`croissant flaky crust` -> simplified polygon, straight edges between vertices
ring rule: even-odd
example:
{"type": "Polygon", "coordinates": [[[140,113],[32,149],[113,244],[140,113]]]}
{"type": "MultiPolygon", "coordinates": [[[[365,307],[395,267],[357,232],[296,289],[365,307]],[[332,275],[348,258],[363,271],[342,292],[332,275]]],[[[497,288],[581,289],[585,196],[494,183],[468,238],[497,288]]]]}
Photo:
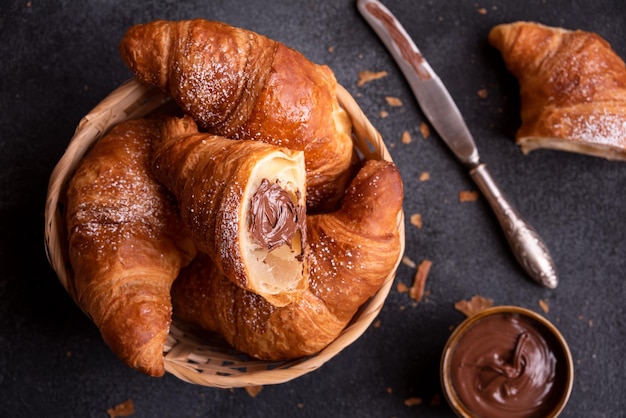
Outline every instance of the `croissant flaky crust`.
{"type": "Polygon", "coordinates": [[[164,122],[160,138],[153,147],[153,169],[156,176],[177,198],[183,222],[190,232],[198,249],[210,255],[221,272],[238,286],[258,294],[276,306],[284,306],[300,295],[307,287],[308,271],[306,261],[306,173],[303,153],[257,141],[235,140],[199,132],[193,118],[186,116],[182,118],[169,118],[164,122]]]}
{"type": "Polygon", "coordinates": [[[174,314],[182,319],[223,335],[228,342],[239,350],[261,359],[283,359],[300,357],[316,353],[333,341],[348,323],[361,305],[379,289],[397,264],[401,247],[398,225],[403,199],[402,183],[398,170],[392,163],[384,161],[367,161],[347,190],[340,209],[333,213],[307,216],[308,241],[311,245],[309,287],[299,299],[284,307],[274,307],[258,296],[236,286],[222,276],[209,257],[200,254],[181,274],[172,289],[174,314]]]}
{"type": "Polygon", "coordinates": [[[157,21],[135,26],[128,30],[120,44],[120,56],[140,81],[155,85],[168,92],[186,113],[192,116],[203,130],[228,138],[258,140],[304,152],[307,172],[307,199],[309,211],[334,210],[353,173],[352,169],[356,160],[351,137],[351,123],[347,114],[339,105],[335,94],[337,82],[331,70],[326,66],[314,64],[298,52],[259,34],[222,23],[198,19],[186,21],[157,21]]]}
{"type": "Polygon", "coordinates": [[[67,194],[67,221],[70,262],[74,272],[72,286],[77,304],[89,315],[100,330],[105,343],[128,365],[153,376],[164,375],[163,350],[171,321],[170,287],[181,269],[195,256],[195,248],[180,221],[174,198],[154,177],[151,171],[150,152],[151,143],[159,134],[160,125],[157,121],[133,120],[118,125],[97,143],[81,162],[69,184],[67,194]]]}
{"type": "Polygon", "coordinates": [[[603,38],[594,33],[554,28],[531,22],[517,22],[495,26],[489,33],[489,42],[501,52],[508,69],[518,78],[520,86],[522,124],[516,135],[516,140],[524,153],[540,148],[550,148],[575,152],[618,160],[626,160],[626,67],[623,61],[603,38]]]}

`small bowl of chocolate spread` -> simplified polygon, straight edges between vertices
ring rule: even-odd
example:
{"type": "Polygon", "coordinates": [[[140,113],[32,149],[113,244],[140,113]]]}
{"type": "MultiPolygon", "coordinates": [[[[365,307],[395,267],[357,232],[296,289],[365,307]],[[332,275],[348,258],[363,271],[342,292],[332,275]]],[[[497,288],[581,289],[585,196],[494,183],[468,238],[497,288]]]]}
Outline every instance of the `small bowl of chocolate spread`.
{"type": "Polygon", "coordinates": [[[453,331],[444,349],[441,361],[441,381],[447,401],[458,416],[465,418],[513,417],[517,418],[538,417],[557,417],[566,405],[572,389],[574,372],[572,357],[567,343],[555,326],[542,316],[528,309],[512,306],[500,306],[487,309],[468,318],[453,331]]]}

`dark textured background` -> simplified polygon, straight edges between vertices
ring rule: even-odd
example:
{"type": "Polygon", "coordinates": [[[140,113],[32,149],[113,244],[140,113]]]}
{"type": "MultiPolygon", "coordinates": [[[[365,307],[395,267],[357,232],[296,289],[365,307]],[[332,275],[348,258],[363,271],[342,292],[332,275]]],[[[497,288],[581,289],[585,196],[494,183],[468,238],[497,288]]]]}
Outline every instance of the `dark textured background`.
{"type": "MultiPolygon", "coordinates": [[[[475,189],[468,176],[435,135],[423,141],[418,133],[422,115],[396,65],[357,12],[354,1],[237,0],[180,2],[171,0],[124,2],[119,0],[61,1],[2,1],[0,16],[0,417],[106,417],[106,409],[131,398],[138,417],[245,416],[370,417],[453,416],[443,400],[439,406],[428,405],[440,392],[437,363],[451,328],[464,319],[452,304],[477,294],[494,299],[496,304],[514,304],[541,312],[537,301],[544,299],[550,307],[545,316],[556,324],[568,341],[574,357],[576,375],[572,396],[563,416],[600,418],[624,416],[626,329],[624,322],[626,230],[626,164],[554,151],[537,151],[524,157],[512,140],[519,121],[518,85],[505,68],[498,53],[487,44],[487,33],[493,25],[516,20],[532,20],[551,25],[594,31],[605,37],[622,57],[626,57],[626,13],[621,1],[435,1],[389,0],[385,4],[396,14],[448,87],[474,135],[483,158],[511,200],[546,240],[559,270],[561,285],[552,292],[530,282],[518,267],[485,200],[460,204],[457,192],[475,189]],[[160,379],[149,378],[122,365],[102,342],[98,332],[63,290],[46,260],[43,244],[43,211],[48,178],[82,116],[131,75],[117,56],[117,45],[128,26],[157,18],[178,19],[197,17],[219,20],[262,33],[299,50],[315,62],[328,64],[381,132],[405,180],[407,215],[420,212],[425,222],[421,231],[407,224],[406,255],[418,263],[425,258],[434,261],[426,286],[429,296],[418,305],[394,287],[379,317],[381,327],[369,329],[360,339],[318,370],[286,384],[265,387],[255,399],[242,389],[228,390],[192,386],[170,375],[160,379]],[[358,71],[388,71],[387,78],[356,87],[358,71]],[[397,96],[405,105],[390,109],[384,96],[397,96]],[[410,397],[422,397],[424,405],[408,407],[403,402],[410,397]],[[408,129],[414,140],[409,144],[400,143],[401,133],[408,129]],[[431,181],[419,182],[421,171],[429,171],[431,181]],[[485,100],[477,95],[480,88],[489,91],[485,100]],[[387,118],[378,117],[381,109],[390,112],[387,118]]],[[[415,270],[401,264],[395,281],[410,284],[415,270]]]]}

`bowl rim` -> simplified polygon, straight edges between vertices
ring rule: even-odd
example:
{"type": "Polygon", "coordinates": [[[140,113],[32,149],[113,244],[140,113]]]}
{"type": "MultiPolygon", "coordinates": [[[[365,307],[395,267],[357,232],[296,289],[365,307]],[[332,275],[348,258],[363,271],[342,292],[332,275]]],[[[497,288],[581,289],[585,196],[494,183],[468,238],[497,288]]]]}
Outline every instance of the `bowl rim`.
{"type": "Polygon", "coordinates": [[[464,418],[473,418],[472,412],[467,409],[459,398],[451,381],[450,364],[456,343],[469,328],[478,322],[488,317],[508,313],[517,314],[537,322],[555,337],[564,356],[566,374],[566,385],[558,403],[546,418],[557,418],[565,407],[571,394],[574,380],[574,363],[570,348],[561,332],[544,316],[530,309],[513,305],[500,305],[487,308],[464,319],[453,331],[446,342],[440,359],[440,377],[443,393],[449,405],[458,416],[464,418]]]}

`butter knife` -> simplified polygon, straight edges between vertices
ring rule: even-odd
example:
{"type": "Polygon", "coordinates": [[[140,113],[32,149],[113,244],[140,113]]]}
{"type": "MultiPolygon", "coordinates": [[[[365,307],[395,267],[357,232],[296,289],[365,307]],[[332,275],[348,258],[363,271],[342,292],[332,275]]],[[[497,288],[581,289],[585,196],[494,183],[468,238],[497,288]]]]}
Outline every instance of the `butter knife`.
{"type": "Polygon", "coordinates": [[[531,278],[544,287],[552,289],[557,288],[558,282],[555,265],[545,244],[535,230],[526,222],[501,191],[485,164],[481,162],[475,143],[458,108],[443,83],[430,66],[403,27],[387,8],[377,0],[357,0],[358,10],[380,38],[396,61],[407,80],[424,114],[443,140],[457,157],[469,170],[470,175],[494,211],[515,256],[518,261],[531,278]]]}

